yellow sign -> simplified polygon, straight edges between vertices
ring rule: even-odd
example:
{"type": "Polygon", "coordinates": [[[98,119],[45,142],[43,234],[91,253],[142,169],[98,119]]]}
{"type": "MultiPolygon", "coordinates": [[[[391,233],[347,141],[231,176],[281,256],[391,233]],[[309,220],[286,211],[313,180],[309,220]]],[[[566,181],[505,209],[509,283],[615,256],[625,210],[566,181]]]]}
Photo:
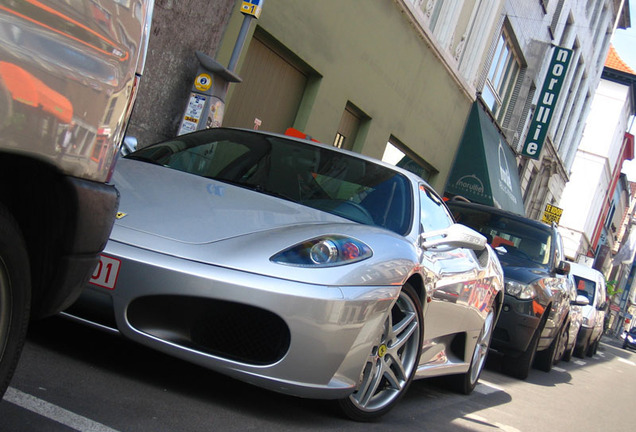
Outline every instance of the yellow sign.
{"type": "Polygon", "coordinates": [[[258,19],[261,13],[264,0],[243,0],[241,7],[241,12],[244,14],[253,16],[258,19]]]}
{"type": "Polygon", "coordinates": [[[200,73],[196,78],[195,83],[195,87],[198,91],[202,91],[203,92],[209,90],[212,84],[212,79],[210,75],[205,73],[200,73]]]}
{"type": "Polygon", "coordinates": [[[564,210],[553,205],[547,204],[543,215],[542,222],[550,224],[554,221],[557,225],[564,210]]]}

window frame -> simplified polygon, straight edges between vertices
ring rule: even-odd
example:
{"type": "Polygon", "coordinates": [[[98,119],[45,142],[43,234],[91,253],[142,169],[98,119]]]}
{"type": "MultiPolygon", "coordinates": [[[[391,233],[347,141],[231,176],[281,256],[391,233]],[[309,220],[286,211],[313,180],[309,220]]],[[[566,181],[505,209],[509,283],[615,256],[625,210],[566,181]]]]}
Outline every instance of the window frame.
{"type": "Polygon", "coordinates": [[[520,77],[523,69],[523,63],[514,43],[509,30],[504,25],[498,37],[485,81],[482,90],[482,98],[499,123],[502,123],[509,108],[516,84],[520,77]]]}

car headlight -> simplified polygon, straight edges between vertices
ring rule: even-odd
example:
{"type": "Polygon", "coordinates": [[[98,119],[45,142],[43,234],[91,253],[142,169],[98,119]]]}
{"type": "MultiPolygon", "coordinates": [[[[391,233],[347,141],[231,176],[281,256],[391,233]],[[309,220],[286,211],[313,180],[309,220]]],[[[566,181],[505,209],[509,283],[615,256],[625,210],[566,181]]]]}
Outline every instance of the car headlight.
{"type": "Polygon", "coordinates": [[[628,334],[627,339],[630,343],[634,343],[634,339],[630,334],[629,336],[628,334]]]}
{"type": "Polygon", "coordinates": [[[273,256],[270,260],[276,263],[306,267],[330,267],[348,264],[369,258],[373,255],[370,247],[358,240],[348,237],[335,235],[312,239],[296,245],[282,251],[273,256]]]}
{"type": "Polygon", "coordinates": [[[528,299],[532,299],[536,297],[536,293],[534,287],[530,285],[525,284],[514,281],[505,281],[505,292],[510,295],[523,300],[528,299]]]}

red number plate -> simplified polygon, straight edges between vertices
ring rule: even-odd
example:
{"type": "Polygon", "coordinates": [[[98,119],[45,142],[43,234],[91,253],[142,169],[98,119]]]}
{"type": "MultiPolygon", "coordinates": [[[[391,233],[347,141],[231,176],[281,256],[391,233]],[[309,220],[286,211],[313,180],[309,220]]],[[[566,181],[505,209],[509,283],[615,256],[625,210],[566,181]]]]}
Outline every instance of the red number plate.
{"type": "Polygon", "coordinates": [[[101,255],[100,260],[90,280],[90,283],[110,290],[114,290],[116,285],[119,271],[121,264],[121,260],[103,255],[101,255]]]}

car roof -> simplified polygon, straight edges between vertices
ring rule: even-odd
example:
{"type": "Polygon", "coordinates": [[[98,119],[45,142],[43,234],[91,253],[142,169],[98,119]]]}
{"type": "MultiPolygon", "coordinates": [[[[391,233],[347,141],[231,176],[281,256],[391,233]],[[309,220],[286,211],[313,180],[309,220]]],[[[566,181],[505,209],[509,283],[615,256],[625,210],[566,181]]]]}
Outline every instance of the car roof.
{"type": "Polygon", "coordinates": [[[574,275],[583,277],[590,280],[599,280],[603,281],[604,277],[601,272],[586,265],[574,262],[570,262],[570,272],[574,275]]]}
{"type": "Polygon", "coordinates": [[[452,199],[446,202],[450,209],[459,208],[473,209],[488,213],[496,214],[525,223],[532,226],[542,229],[550,229],[551,226],[543,222],[537,221],[518,214],[516,213],[501,209],[486,205],[470,202],[455,200],[452,199]]]}

